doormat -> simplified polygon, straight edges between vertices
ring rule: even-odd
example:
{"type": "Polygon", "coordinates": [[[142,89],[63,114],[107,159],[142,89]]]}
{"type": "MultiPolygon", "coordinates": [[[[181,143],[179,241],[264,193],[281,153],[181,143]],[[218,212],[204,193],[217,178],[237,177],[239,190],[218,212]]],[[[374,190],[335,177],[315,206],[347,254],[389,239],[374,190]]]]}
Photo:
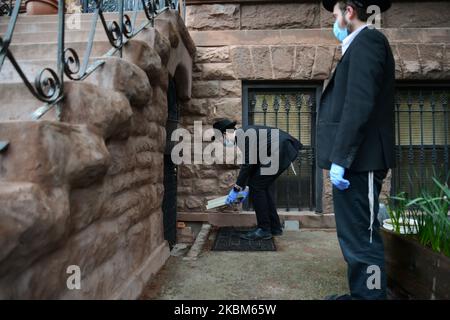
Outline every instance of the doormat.
{"type": "Polygon", "coordinates": [[[255,240],[257,241],[241,239],[240,236],[246,233],[253,229],[248,229],[229,227],[223,227],[218,230],[215,241],[212,248],[212,251],[276,251],[276,247],[273,238],[268,240],[255,240]]]}

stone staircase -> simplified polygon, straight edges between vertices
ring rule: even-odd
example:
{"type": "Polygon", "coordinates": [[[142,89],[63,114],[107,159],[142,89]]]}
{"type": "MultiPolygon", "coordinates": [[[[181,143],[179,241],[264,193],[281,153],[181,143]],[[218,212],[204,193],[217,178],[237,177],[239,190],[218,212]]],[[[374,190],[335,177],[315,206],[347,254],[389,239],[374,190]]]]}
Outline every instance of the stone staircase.
{"type": "MultiPolygon", "coordinates": [[[[177,11],[169,10],[156,17],[154,26],[144,30],[124,46],[122,55],[103,56],[112,48],[101,25],[98,20],[90,61],[103,60],[104,64],[83,81],[64,80],[64,97],[59,121],[54,108],[37,121],[32,119],[31,114],[43,104],[30,93],[7,58],[0,73],[0,140],[10,142],[9,147],[0,154],[0,298],[134,298],[138,296],[146,282],[164,263],[170,253],[163,237],[161,204],[163,192],[163,158],[167,112],[167,94],[169,77],[176,78],[178,99],[190,99],[192,63],[195,47],[177,11]],[[66,285],[67,269],[71,264],[81,268],[82,286],[80,290],[69,290],[66,285]]],[[[31,83],[40,70],[49,67],[56,71],[57,31],[57,16],[21,16],[18,20],[10,49],[31,83]]],[[[79,30],[66,29],[64,46],[75,49],[82,61],[90,31],[92,14],[82,14],[79,30]]],[[[0,34],[6,32],[8,17],[0,17],[0,34]]],[[[106,13],[105,17],[108,22],[117,17],[117,13],[106,13]]],[[[144,21],[144,13],[139,13],[137,25],[144,21]]]]}
{"type": "MultiPolygon", "coordinates": [[[[48,67],[56,71],[56,64],[58,28],[57,15],[32,16],[20,15],[16,27],[10,49],[19,64],[31,83],[34,81],[34,77],[44,68],[48,67]]],[[[0,102],[6,104],[1,111],[0,119],[9,120],[27,120],[33,111],[43,103],[36,99],[25,87],[22,80],[10,61],[6,59],[0,75],[0,102]],[[20,107],[20,111],[16,108],[11,107],[15,105],[20,107]],[[2,113],[6,110],[11,113],[2,113]]],[[[82,14],[80,17],[79,30],[72,30],[66,27],[65,38],[65,47],[75,49],[81,61],[87,46],[87,42],[91,29],[93,14],[82,14]]],[[[112,48],[99,19],[96,25],[95,35],[91,54],[90,62],[101,59],[112,48]]],[[[8,27],[9,17],[1,17],[0,22],[0,33],[4,33],[8,27]]],[[[116,13],[105,13],[105,17],[108,22],[118,18],[116,13]]],[[[145,17],[143,13],[138,14],[137,24],[144,22],[145,17]]],[[[70,16],[66,15],[66,23],[70,16]]],[[[104,69],[97,71],[104,73],[104,69]]],[[[102,86],[100,82],[95,85],[102,86]]]]}

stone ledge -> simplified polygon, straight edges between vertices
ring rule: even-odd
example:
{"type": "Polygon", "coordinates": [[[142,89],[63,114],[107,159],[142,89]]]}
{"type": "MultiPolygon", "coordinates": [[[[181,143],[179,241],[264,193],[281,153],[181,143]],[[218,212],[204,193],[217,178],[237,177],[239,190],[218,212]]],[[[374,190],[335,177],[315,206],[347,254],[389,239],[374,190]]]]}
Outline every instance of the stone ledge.
{"type": "MultiPolygon", "coordinates": [[[[256,226],[256,218],[254,212],[246,212],[245,211],[238,213],[232,213],[228,212],[218,213],[196,212],[179,212],[176,219],[180,221],[197,222],[207,222],[214,226],[224,227],[223,226],[247,227],[256,226]]],[[[331,229],[335,228],[334,214],[319,214],[309,211],[303,211],[301,212],[279,212],[280,219],[283,221],[288,220],[300,221],[300,228],[331,229]]]]}
{"type": "MultiPolygon", "coordinates": [[[[189,31],[193,40],[198,47],[205,47],[235,45],[284,45],[289,44],[332,45],[339,45],[333,36],[330,28],[323,28],[321,29],[296,29],[274,30],[231,30],[209,31],[189,31]]],[[[425,29],[421,28],[386,28],[380,29],[388,38],[393,43],[450,43],[450,28],[429,28],[425,29]]]]}
{"type": "MultiPolygon", "coordinates": [[[[318,0],[239,0],[220,1],[216,0],[187,0],[187,24],[192,29],[228,29],[232,28],[267,29],[272,26],[278,26],[282,28],[287,28],[295,26],[301,26],[310,27],[318,25],[322,27],[333,25],[334,21],[332,14],[324,9],[318,0]],[[233,8],[234,10],[223,10],[233,8]]],[[[423,28],[432,27],[450,27],[450,2],[441,0],[428,0],[425,6],[420,1],[408,0],[395,0],[392,5],[391,9],[382,14],[382,27],[419,27],[423,28]]]]}
{"type": "MultiPolygon", "coordinates": [[[[232,93],[234,97],[240,97],[240,88],[230,79],[245,80],[325,80],[329,77],[341,56],[341,51],[338,46],[322,45],[235,45],[229,47],[231,63],[196,63],[197,74],[194,83],[194,98],[208,98],[217,97],[232,93]]],[[[442,43],[430,44],[423,43],[419,44],[399,43],[392,42],[391,46],[396,62],[396,79],[448,79],[450,75],[449,66],[447,62],[448,50],[448,45],[442,43]]]]}

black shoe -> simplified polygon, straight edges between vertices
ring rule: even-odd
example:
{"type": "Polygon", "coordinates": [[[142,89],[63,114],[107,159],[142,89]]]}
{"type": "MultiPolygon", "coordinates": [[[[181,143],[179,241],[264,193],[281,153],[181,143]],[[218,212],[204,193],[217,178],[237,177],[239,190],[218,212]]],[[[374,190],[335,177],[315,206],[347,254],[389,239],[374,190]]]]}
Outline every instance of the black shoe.
{"type": "Polygon", "coordinates": [[[283,232],[282,228],[278,228],[280,229],[272,229],[271,232],[273,236],[280,236],[284,233],[283,232]]]}
{"type": "Polygon", "coordinates": [[[271,232],[263,230],[264,229],[258,228],[256,230],[252,231],[249,232],[240,236],[242,239],[249,240],[268,240],[272,238],[272,236],[271,232]]]}
{"type": "Polygon", "coordinates": [[[335,295],[330,295],[325,297],[324,300],[353,300],[351,296],[348,294],[341,295],[333,294],[335,295]]]}

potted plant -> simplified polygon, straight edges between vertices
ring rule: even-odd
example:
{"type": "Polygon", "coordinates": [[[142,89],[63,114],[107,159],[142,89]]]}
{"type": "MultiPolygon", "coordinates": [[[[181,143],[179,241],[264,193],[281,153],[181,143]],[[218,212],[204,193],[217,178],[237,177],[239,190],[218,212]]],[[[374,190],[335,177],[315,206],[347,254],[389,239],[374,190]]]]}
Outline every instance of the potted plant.
{"type": "Polygon", "coordinates": [[[58,0],[26,0],[26,9],[27,15],[36,15],[53,14],[57,14],[58,10],[58,0]]]}
{"type": "Polygon", "coordinates": [[[390,198],[387,208],[390,218],[383,221],[382,235],[385,247],[386,269],[389,288],[394,297],[414,299],[450,299],[450,222],[448,214],[450,200],[450,190],[446,184],[441,183],[433,177],[435,188],[431,191],[422,190],[422,196],[414,199],[408,199],[404,193],[390,198]]]}

